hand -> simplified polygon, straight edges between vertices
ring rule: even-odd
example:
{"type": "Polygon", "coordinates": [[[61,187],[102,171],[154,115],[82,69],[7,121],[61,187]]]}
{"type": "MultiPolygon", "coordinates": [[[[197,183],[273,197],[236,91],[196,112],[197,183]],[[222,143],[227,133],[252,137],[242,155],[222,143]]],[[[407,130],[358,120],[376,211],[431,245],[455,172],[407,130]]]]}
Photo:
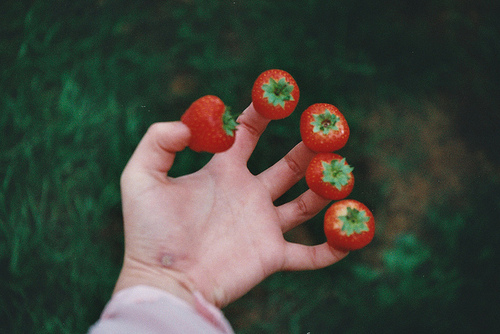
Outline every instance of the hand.
{"type": "Polygon", "coordinates": [[[239,124],[235,142],[232,148],[225,152],[217,154],[199,171],[189,175],[173,178],[166,176],[174,161],[175,153],[182,150],[189,144],[190,130],[181,122],[156,123],[150,127],[126,166],[121,179],[125,237],[125,253],[123,266],[115,291],[138,284],[147,284],[167,290],[192,303],[191,292],[197,290],[209,301],[219,307],[223,307],[243,295],[268,276],[276,271],[317,269],[333,264],[348,254],[331,248],[326,243],[310,246],[288,242],[283,238],[283,233],[311,218],[330,202],[308,190],[293,201],[276,207],[273,202],[304,176],[307,165],[315,154],[301,142],[282,159],[273,166],[258,175],[251,174],[247,168],[247,162],[269,120],[259,115],[251,104],[238,119],[239,124]]]}

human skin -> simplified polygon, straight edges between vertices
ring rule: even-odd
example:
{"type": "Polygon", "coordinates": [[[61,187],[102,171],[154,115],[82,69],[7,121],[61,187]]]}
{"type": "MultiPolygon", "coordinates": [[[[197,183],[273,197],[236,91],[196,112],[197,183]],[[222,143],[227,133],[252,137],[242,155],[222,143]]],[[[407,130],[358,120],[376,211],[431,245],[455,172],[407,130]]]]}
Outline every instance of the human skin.
{"type": "Polygon", "coordinates": [[[229,150],[217,154],[200,170],[192,174],[174,178],[168,176],[176,153],[187,147],[191,134],[189,128],[180,122],[166,122],[153,124],[140,142],[122,173],[121,184],[125,240],[124,262],[114,292],[139,284],[159,287],[193,304],[193,291],[199,291],[205,299],[218,307],[223,307],[242,296],[271,274],[280,271],[319,269],[331,265],[345,257],[348,253],[333,249],[326,243],[310,246],[289,242],[284,239],[283,233],[313,217],[330,202],[308,190],[292,201],[275,207],[274,202],[304,176],[308,163],[315,154],[301,142],[272,167],[255,176],[247,169],[247,162],[269,120],[258,114],[251,104],[239,117],[235,143],[229,150]]]}

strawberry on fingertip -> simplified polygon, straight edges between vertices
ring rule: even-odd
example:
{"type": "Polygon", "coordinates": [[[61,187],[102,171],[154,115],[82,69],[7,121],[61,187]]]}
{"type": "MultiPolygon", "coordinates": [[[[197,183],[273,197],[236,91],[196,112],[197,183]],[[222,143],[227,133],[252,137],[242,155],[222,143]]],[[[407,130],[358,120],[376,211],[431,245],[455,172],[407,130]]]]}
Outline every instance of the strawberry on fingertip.
{"type": "Polygon", "coordinates": [[[288,72],[277,69],[273,69],[262,72],[255,81],[252,90],[252,100],[255,110],[264,117],[274,120],[281,119],[289,116],[294,110],[299,100],[300,92],[297,84],[292,76],[288,72]]]}
{"type": "Polygon", "coordinates": [[[235,140],[237,123],[232,116],[228,108],[219,97],[212,95],[206,95],[193,102],[181,117],[181,121],[188,126],[191,131],[191,139],[189,145],[191,149],[197,152],[205,151],[211,153],[218,153],[228,150],[233,144],[235,140]]]}

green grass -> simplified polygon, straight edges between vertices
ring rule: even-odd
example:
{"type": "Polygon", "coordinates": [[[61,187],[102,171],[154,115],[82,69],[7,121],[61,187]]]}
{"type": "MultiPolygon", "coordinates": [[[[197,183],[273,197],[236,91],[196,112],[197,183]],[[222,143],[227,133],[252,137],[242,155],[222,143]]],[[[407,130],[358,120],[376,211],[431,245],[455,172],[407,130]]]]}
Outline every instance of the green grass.
{"type": "MultiPolygon", "coordinates": [[[[355,168],[356,186],[352,196],[372,207],[378,222],[374,243],[331,268],[312,272],[275,274],[224,310],[238,333],[324,333],[405,332],[474,333],[497,328],[500,229],[497,221],[500,210],[498,134],[500,30],[494,2],[483,0],[466,5],[461,2],[431,0],[416,2],[384,1],[149,1],[31,1],[1,2],[0,7],[0,296],[0,333],[82,333],[96,321],[110,295],[120,268],[123,249],[119,184],[120,173],[144,132],[152,122],[177,120],[190,103],[204,94],[217,94],[237,112],[250,104],[250,87],[259,73],[268,68],[282,68],[292,73],[299,84],[302,95],[296,113],[284,120],[273,122],[263,136],[248,167],[257,173],[275,162],[301,139],[298,130],[300,111],[315,102],[333,103],[343,111],[352,129],[351,139],[341,152],[355,168]]],[[[171,175],[182,175],[199,169],[211,156],[186,151],[179,154],[171,175]]],[[[320,215],[288,238],[314,243],[323,241],[320,215]]],[[[281,200],[290,200],[306,189],[303,181],[281,200]]]]}

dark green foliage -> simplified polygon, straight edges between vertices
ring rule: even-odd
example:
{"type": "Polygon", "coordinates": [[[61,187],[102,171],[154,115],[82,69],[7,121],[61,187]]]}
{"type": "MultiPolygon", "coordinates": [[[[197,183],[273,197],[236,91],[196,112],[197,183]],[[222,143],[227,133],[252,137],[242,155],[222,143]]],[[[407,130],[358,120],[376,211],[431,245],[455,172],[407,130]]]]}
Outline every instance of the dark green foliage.
{"type": "MultiPolygon", "coordinates": [[[[262,1],[137,1],[99,0],[81,1],[0,1],[0,256],[0,333],[83,333],[97,319],[112,290],[120,268],[123,248],[119,186],[120,173],[146,129],[152,122],[177,120],[193,100],[205,94],[217,95],[237,113],[250,104],[250,90],[256,77],[266,69],[281,68],[294,75],[302,94],[296,111],[287,119],[271,122],[248,165],[255,174],[270,166],[301,140],[298,127],[301,111],[314,102],[334,103],[348,120],[352,132],[348,144],[340,151],[355,168],[356,185],[351,196],[374,209],[378,234],[368,248],[353,253],[337,265],[319,271],[275,274],[225,310],[238,333],[421,333],[475,333],[498,330],[500,225],[498,133],[500,33],[496,1],[262,1]]],[[[183,175],[201,168],[211,156],[186,150],[177,156],[171,176],[183,175]]],[[[307,243],[323,242],[322,213],[288,238],[307,243]]],[[[278,202],[290,201],[307,188],[302,181],[278,202]]]]}

